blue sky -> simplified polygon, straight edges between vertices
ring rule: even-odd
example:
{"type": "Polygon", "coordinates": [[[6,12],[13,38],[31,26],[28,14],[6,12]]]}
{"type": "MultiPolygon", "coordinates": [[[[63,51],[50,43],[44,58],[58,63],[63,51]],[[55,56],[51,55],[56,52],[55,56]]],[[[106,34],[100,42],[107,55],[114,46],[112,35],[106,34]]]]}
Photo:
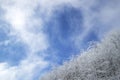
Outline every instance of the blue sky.
{"type": "Polygon", "coordinates": [[[47,72],[53,67],[57,65],[62,65],[63,62],[70,59],[71,56],[79,54],[83,49],[87,49],[90,43],[90,42],[95,41],[99,41],[98,42],[110,31],[114,29],[119,28],[120,24],[120,11],[119,9],[120,5],[120,1],[118,0],[105,0],[107,1],[101,0],[91,0],[91,2],[88,0],[52,0],[54,1],[46,0],[0,0],[0,79],[3,80],[39,80],[40,76],[47,72]]]}

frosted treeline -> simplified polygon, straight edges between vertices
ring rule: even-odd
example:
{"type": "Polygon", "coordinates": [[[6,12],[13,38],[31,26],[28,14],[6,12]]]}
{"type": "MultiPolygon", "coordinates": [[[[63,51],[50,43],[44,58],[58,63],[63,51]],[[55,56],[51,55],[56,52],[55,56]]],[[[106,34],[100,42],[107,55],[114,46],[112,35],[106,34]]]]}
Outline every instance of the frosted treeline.
{"type": "Polygon", "coordinates": [[[85,51],[80,55],[71,59],[69,62],[65,62],[64,65],[61,66],[54,69],[48,73],[43,76],[42,77],[40,80],[120,80],[120,33],[119,31],[116,31],[112,32],[108,35],[102,41],[91,46],[90,47],[87,51],[85,51]]]}

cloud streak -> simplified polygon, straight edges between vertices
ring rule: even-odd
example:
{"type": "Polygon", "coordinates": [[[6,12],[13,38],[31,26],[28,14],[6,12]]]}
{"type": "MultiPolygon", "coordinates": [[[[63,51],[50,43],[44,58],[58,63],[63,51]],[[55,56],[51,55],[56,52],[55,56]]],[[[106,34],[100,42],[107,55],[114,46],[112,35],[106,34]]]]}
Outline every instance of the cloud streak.
{"type": "MultiPolygon", "coordinates": [[[[54,27],[50,25],[48,26],[50,29],[54,28],[53,32],[57,32],[58,28],[56,28],[60,20],[53,17],[61,15],[57,15],[56,10],[60,11],[61,12],[62,11],[61,6],[63,6],[67,5],[71,6],[75,9],[82,14],[83,19],[82,20],[81,26],[83,27],[83,31],[77,34],[77,33],[73,34],[75,32],[79,32],[79,29],[75,28],[74,30],[75,26],[76,25],[70,24],[69,20],[68,23],[69,24],[71,29],[74,29],[72,36],[73,35],[68,42],[69,43],[74,43],[74,47],[80,49],[82,45],[81,45],[86,38],[92,30],[96,33],[96,34],[100,39],[104,34],[104,33],[114,28],[118,28],[120,25],[119,18],[120,20],[119,12],[120,14],[119,5],[120,4],[119,0],[112,1],[112,0],[106,2],[93,0],[90,1],[86,0],[55,0],[51,1],[47,0],[10,0],[12,1],[6,0],[0,0],[0,9],[2,9],[3,13],[1,19],[1,20],[5,21],[5,23],[9,25],[10,31],[11,32],[7,34],[15,37],[14,42],[15,42],[20,42],[26,46],[27,52],[26,51],[27,56],[23,61],[22,59],[18,66],[10,66],[9,63],[4,62],[0,64],[1,65],[0,70],[3,72],[0,72],[0,78],[3,80],[10,80],[8,79],[15,80],[19,80],[19,78],[23,77],[23,79],[21,80],[28,80],[26,79],[32,80],[33,73],[36,67],[38,68],[39,66],[39,70],[41,70],[49,65],[50,63],[44,60],[44,56],[49,56],[53,53],[45,53],[45,52],[48,48],[52,47],[47,33],[43,31],[45,30],[44,29],[45,25],[54,19],[56,25],[54,27]],[[37,52],[38,53],[39,53],[43,55],[43,56],[38,56],[37,52]],[[25,77],[24,74],[29,74],[29,76],[25,77]],[[29,69],[25,68],[29,65],[29,69]],[[20,72],[20,75],[18,75],[18,72],[20,72]],[[56,23],[57,21],[58,20],[58,23],[56,23]],[[7,77],[4,76],[7,75],[7,77]]],[[[61,33],[57,34],[54,33],[53,36],[57,38],[61,38],[61,42],[65,41],[66,40],[62,35],[62,38],[60,34],[61,33]]],[[[0,42],[0,45],[8,45],[8,44],[13,42],[9,39],[2,42],[0,42]]],[[[76,24],[80,24],[78,20],[76,24]]],[[[68,47],[70,45],[67,45],[67,49],[68,47]]],[[[72,15],[76,15],[75,13],[72,15]]],[[[67,35],[70,36],[70,34],[67,35]]]]}
{"type": "MultiPolygon", "coordinates": [[[[0,76],[1,80],[33,80],[34,74],[37,72],[34,72],[37,67],[39,71],[40,71],[48,65],[49,64],[45,61],[44,61],[42,57],[39,57],[35,54],[39,51],[45,51],[43,50],[47,49],[48,45],[45,34],[41,30],[43,26],[41,26],[41,19],[34,18],[35,13],[34,12],[35,7],[37,7],[38,3],[38,1],[37,0],[35,1],[25,1],[17,0],[19,1],[14,0],[8,1],[10,0],[2,1],[4,0],[0,1],[1,5],[0,7],[1,7],[4,12],[4,14],[2,20],[6,22],[9,26],[11,30],[10,36],[11,35],[15,36],[16,39],[13,39],[18,42],[22,42],[22,44],[25,44],[27,50],[26,55],[27,53],[27,57],[20,62],[18,66],[10,66],[9,63],[3,62],[0,63],[1,67],[0,68],[1,69],[0,76]],[[40,29],[39,33],[34,33],[32,29],[38,28],[37,27],[39,27],[40,29]],[[29,74],[26,76],[24,75],[29,74]],[[38,26],[36,27],[35,27],[36,25],[38,26]]],[[[1,45],[4,45],[2,42],[1,45]]],[[[14,46],[16,46],[15,44],[14,46]]],[[[8,53],[10,53],[9,51],[8,53]]],[[[21,55],[23,55],[22,53],[21,55]]]]}

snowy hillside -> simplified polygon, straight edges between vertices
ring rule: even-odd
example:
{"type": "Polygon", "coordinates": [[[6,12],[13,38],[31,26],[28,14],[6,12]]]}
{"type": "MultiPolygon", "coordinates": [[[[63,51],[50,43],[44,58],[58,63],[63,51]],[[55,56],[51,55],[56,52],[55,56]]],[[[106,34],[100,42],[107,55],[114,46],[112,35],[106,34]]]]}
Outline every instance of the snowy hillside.
{"type": "Polygon", "coordinates": [[[80,55],[72,59],[68,62],[65,62],[64,65],[61,66],[54,69],[50,72],[44,75],[40,80],[120,80],[120,33],[119,31],[115,31],[113,32],[112,32],[108,35],[100,42],[91,46],[90,47],[87,51],[84,52],[80,55]]]}

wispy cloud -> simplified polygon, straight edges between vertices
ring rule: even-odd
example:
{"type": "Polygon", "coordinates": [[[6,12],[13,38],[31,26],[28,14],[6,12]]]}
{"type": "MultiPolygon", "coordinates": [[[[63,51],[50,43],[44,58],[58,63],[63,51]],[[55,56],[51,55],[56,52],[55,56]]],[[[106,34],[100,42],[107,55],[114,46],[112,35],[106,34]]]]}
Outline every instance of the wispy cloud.
{"type": "MultiPolygon", "coordinates": [[[[26,53],[27,57],[20,62],[19,65],[15,66],[10,66],[9,63],[3,62],[0,63],[0,68],[1,70],[0,75],[0,79],[3,80],[32,80],[32,79],[34,75],[34,69],[35,71],[37,67],[39,71],[40,71],[48,65],[48,62],[44,61],[42,57],[40,56],[36,56],[36,54],[39,50],[39,52],[43,51],[48,48],[48,43],[46,37],[46,36],[41,29],[43,28],[41,18],[38,18],[40,19],[34,17],[35,13],[34,11],[35,9],[38,5],[38,0],[34,1],[30,0],[25,1],[17,0],[19,1],[14,0],[8,1],[10,0],[2,1],[4,0],[0,1],[1,6],[0,6],[4,12],[4,14],[2,18],[2,20],[6,22],[6,24],[9,24],[10,32],[8,35],[15,35],[13,36],[17,39],[13,39],[16,40],[20,42],[22,42],[23,45],[24,43],[27,48],[26,53]],[[34,32],[35,28],[36,30],[38,29],[37,26],[40,29],[38,33],[34,32]],[[27,75],[27,76],[24,75],[28,74],[27,75]]],[[[1,45],[5,45],[5,44],[9,43],[9,40],[7,40],[3,43],[2,41],[1,45]]],[[[15,42],[14,40],[13,44],[15,42]]],[[[12,52],[7,52],[10,53],[12,52]]],[[[14,46],[16,46],[15,44],[14,46]]],[[[17,54],[16,52],[15,54],[17,54]]],[[[21,55],[23,55],[22,53],[21,55]]]]}
{"type": "Polygon", "coordinates": [[[26,44],[30,47],[31,45],[32,49],[36,49],[36,51],[38,47],[37,45],[41,46],[40,47],[39,49],[46,49],[47,47],[47,41],[45,41],[45,36],[41,30],[38,34],[36,34],[31,32],[31,28],[33,28],[34,27],[35,29],[34,25],[37,25],[42,28],[44,26],[41,26],[41,20],[40,20],[36,18],[32,18],[34,14],[34,10],[37,6],[37,2],[36,1],[32,3],[32,1],[18,1],[12,0],[14,1],[4,1],[4,4],[2,4],[2,7],[5,12],[4,18],[6,22],[7,21],[11,26],[11,27],[15,33],[15,35],[16,35],[26,44]]]}
{"type": "MultiPolygon", "coordinates": [[[[8,79],[17,80],[23,76],[22,80],[28,80],[26,79],[32,80],[31,76],[35,73],[32,73],[36,67],[39,67],[39,70],[41,70],[49,65],[49,62],[45,61],[43,56],[37,56],[37,53],[41,53],[40,54],[44,53],[43,55],[52,55],[49,53],[45,53],[46,50],[50,47],[52,47],[50,41],[48,37],[48,33],[44,32],[44,28],[46,25],[48,23],[54,19],[54,26],[58,26],[59,24],[55,22],[60,22],[57,18],[53,18],[61,15],[57,15],[56,10],[61,10],[62,12],[61,6],[68,5],[69,5],[78,11],[82,15],[82,19],[81,26],[83,27],[82,32],[73,34],[75,33],[74,32],[79,32],[79,28],[74,29],[76,25],[71,23],[73,22],[68,21],[68,24],[70,24],[70,28],[75,30],[73,30],[73,32],[72,37],[70,37],[68,43],[65,43],[66,38],[64,39],[63,35],[53,33],[52,37],[53,36],[57,38],[62,42],[66,44],[68,49],[69,43],[73,43],[75,48],[78,48],[82,46],[81,44],[84,40],[89,34],[91,30],[93,30],[99,38],[104,35],[104,33],[115,27],[118,28],[120,25],[119,18],[120,20],[119,12],[120,14],[119,5],[120,4],[119,0],[112,1],[112,0],[106,2],[102,1],[90,0],[92,1],[84,0],[51,0],[53,1],[47,0],[10,0],[12,1],[6,0],[0,0],[0,9],[4,12],[0,15],[2,15],[1,20],[6,21],[4,22],[10,26],[8,26],[10,29],[10,33],[7,34],[14,37],[14,41],[10,39],[5,40],[2,42],[0,42],[0,45],[7,45],[10,43],[16,42],[20,42],[25,45],[27,57],[20,62],[18,66],[10,66],[9,63],[4,62],[0,64],[0,71],[1,69],[0,75],[0,79],[5,80],[10,80],[8,79]],[[25,77],[24,74],[26,74],[30,75],[25,77]],[[17,75],[19,71],[20,75],[17,75]],[[7,75],[7,77],[4,76],[7,75]]],[[[48,27],[53,30],[51,31],[57,32],[58,28],[57,28],[50,25],[48,27]]],[[[76,24],[79,24],[78,20],[76,24]]],[[[68,33],[68,36],[72,35],[68,33]]],[[[76,15],[75,12],[74,15],[76,15]]],[[[70,45],[71,46],[73,47],[74,46],[70,45]]],[[[47,52],[49,52],[50,51],[46,51],[47,52]]],[[[74,20],[73,23],[75,22],[74,20]]]]}
{"type": "Polygon", "coordinates": [[[40,71],[42,71],[42,69],[45,69],[43,68],[47,66],[47,62],[44,61],[38,58],[36,59],[36,57],[34,57],[35,59],[29,59],[31,60],[27,59],[21,62],[22,63],[18,66],[14,66],[12,67],[8,65],[10,64],[4,63],[0,63],[0,76],[1,80],[22,80],[20,79],[25,80],[33,80],[34,75],[35,77],[35,72],[33,72],[37,69],[40,71]],[[38,68],[39,66],[39,70],[38,68]]]}

